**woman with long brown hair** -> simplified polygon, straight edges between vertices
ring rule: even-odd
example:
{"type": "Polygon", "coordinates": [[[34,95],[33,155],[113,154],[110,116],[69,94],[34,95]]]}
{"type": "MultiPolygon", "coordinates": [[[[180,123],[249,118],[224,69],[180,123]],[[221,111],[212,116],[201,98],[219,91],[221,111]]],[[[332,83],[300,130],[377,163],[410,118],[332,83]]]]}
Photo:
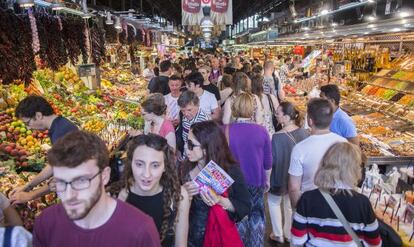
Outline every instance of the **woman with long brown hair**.
{"type": "Polygon", "coordinates": [[[180,186],[178,176],[175,168],[174,155],[166,140],[160,136],[152,134],[140,135],[132,139],[128,145],[127,154],[127,161],[121,183],[123,187],[119,194],[118,198],[136,207],[153,218],[160,235],[162,246],[166,247],[175,246],[187,246],[188,225],[189,203],[188,195],[186,190],[180,186]]]}
{"type": "Polygon", "coordinates": [[[214,121],[207,121],[193,124],[190,130],[188,138],[187,159],[182,166],[182,179],[191,199],[190,218],[190,226],[188,246],[192,247],[211,246],[223,247],[224,246],[242,246],[241,240],[236,228],[235,223],[244,218],[250,212],[250,196],[242,173],[238,164],[233,158],[227,143],[225,136],[219,126],[214,121]],[[228,195],[220,195],[200,189],[193,180],[208,163],[211,159],[220,166],[235,182],[228,189],[228,195]],[[211,242],[209,231],[211,222],[210,219],[211,211],[221,210],[221,215],[220,219],[221,223],[227,222],[230,230],[222,231],[218,230],[218,235],[223,234],[223,242],[214,244],[206,244],[211,242]]]}

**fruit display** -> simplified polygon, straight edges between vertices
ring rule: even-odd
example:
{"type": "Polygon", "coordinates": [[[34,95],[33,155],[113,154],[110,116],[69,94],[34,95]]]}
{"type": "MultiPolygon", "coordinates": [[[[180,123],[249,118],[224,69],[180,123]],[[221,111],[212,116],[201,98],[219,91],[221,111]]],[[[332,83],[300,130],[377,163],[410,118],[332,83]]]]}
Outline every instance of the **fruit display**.
{"type": "MultiPolygon", "coordinates": [[[[25,185],[28,181],[32,180],[36,173],[32,172],[22,172],[18,174],[12,169],[13,161],[9,160],[7,161],[0,161],[0,174],[3,176],[0,176],[0,192],[7,195],[16,187],[25,185]]],[[[17,205],[16,208],[20,216],[23,220],[23,226],[30,231],[33,229],[34,221],[35,217],[39,215],[43,209],[49,206],[57,203],[57,199],[56,194],[52,193],[40,198],[36,199],[29,202],[25,205],[17,205]]]]}
{"type": "MultiPolygon", "coordinates": [[[[0,191],[7,195],[15,187],[25,184],[41,171],[47,162],[46,153],[51,146],[47,131],[31,130],[20,120],[14,116],[15,107],[19,101],[29,95],[41,95],[50,103],[55,113],[66,117],[82,129],[95,133],[102,138],[111,151],[130,129],[142,129],[144,124],[140,113],[139,102],[146,94],[145,85],[140,78],[128,77],[129,72],[123,71],[118,79],[114,81],[104,77],[102,81],[102,88],[92,92],[86,88],[81,80],[71,68],[63,67],[56,71],[45,68],[33,72],[33,79],[27,87],[20,81],[16,81],[12,84],[6,85],[0,85],[0,175],[0,191]]],[[[30,230],[32,228],[35,216],[39,214],[42,209],[56,202],[56,195],[54,193],[18,206],[18,210],[24,220],[25,227],[30,230]]],[[[111,76],[117,76],[115,72],[111,72],[111,76]]]]}

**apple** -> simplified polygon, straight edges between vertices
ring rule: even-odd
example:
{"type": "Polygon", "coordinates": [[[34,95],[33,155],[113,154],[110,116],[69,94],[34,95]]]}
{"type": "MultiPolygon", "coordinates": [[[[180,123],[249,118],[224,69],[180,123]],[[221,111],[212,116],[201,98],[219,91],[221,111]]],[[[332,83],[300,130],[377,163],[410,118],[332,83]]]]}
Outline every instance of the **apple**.
{"type": "Polygon", "coordinates": [[[16,149],[12,149],[10,153],[12,156],[17,156],[18,154],[18,150],[16,149]]]}
{"type": "Polygon", "coordinates": [[[14,149],[12,148],[14,147],[8,146],[4,148],[4,152],[5,151],[8,153],[12,153],[10,152],[14,149]]]}

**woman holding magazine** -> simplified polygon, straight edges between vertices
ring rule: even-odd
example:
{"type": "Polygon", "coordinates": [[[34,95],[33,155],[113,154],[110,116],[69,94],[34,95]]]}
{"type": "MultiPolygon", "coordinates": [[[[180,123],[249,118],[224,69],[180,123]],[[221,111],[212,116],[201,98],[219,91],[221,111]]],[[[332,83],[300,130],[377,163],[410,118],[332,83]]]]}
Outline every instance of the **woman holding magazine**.
{"type": "Polygon", "coordinates": [[[244,178],[239,166],[232,156],[223,133],[219,126],[212,120],[193,124],[189,132],[187,152],[187,160],[182,164],[181,171],[182,179],[189,195],[191,202],[190,213],[188,246],[193,247],[204,246],[219,246],[217,247],[233,246],[237,247],[242,245],[241,239],[237,231],[235,224],[246,216],[250,211],[250,196],[245,183],[244,178]],[[214,161],[218,166],[234,180],[226,192],[220,195],[214,192],[205,186],[199,186],[195,181],[200,173],[210,161],[214,161]],[[220,229],[220,231],[214,231],[213,229],[220,229]]]}

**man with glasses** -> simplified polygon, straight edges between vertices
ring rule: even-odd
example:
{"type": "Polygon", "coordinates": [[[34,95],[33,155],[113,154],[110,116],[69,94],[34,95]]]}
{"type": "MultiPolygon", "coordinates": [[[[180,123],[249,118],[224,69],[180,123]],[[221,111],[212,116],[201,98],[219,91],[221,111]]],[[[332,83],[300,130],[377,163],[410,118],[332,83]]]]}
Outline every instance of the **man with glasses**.
{"type": "MultiPolygon", "coordinates": [[[[15,110],[15,116],[23,121],[27,128],[38,130],[48,130],[48,134],[51,141],[52,145],[60,138],[72,131],[78,130],[77,126],[67,119],[61,116],[56,115],[52,107],[47,100],[40,96],[36,96],[28,96],[19,103],[15,110]]],[[[36,186],[52,176],[52,168],[48,165],[31,181],[30,181],[25,185],[15,189],[9,194],[12,204],[20,204],[37,198],[49,193],[48,185],[46,185],[36,190],[31,190],[36,186]]]]}
{"type": "Polygon", "coordinates": [[[110,177],[109,157],[107,148],[102,140],[94,134],[75,130],[58,141],[48,153],[48,159],[53,171],[54,180],[53,187],[62,203],[46,208],[35,221],[33,240],[33,247],[64,246],[101,247],[124,246],[143,246],[147,247],[160,246],[160,242],[157,230],[151,217],[147,216],[139,210],[121,201],[111,198],[105,191],[105,187],[109,181],[110,177]]]}

